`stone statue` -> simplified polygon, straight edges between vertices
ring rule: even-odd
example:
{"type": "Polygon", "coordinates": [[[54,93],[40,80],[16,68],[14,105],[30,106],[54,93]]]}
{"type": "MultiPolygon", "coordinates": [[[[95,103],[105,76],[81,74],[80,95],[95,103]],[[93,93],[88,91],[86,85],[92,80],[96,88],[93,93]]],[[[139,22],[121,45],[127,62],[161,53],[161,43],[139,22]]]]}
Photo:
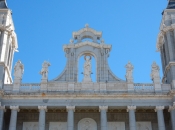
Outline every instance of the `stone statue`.
{"type": "Polygon", "coordinates": [[[85,61],[84,66],[84,77],[83,81],[86,82],[91,82],[92,81],[91,78],[91,56],[86,56],[88,55],[84,56],[85,61]]]}
{"type": "Polygon", "coordinates": [[[157,66],[156,62],[153,62],[152,66],[151,75],[150,75],[152,80],[159,79],[160,81],[160,77],[159,70],[160,70],[158,64],[157,66]]]}
{"type": "Polygon", "coordinates": [[[128,63],[125,67],[126,69],[126,75],[125,75],[127,82],[133,82],[133,69],[134,69],[133,65],[129,62],[128,63]]]}
{"type": "Polygon", "coordinates": [[[42,70],[41,68],[40,74],[42,75],[42,79],[43,79],[47,80],[48,78],[48,67],[52,64],[48,63],[50,62],[44,61],[42,65],[42,70]]]}
{"type": "Polygon", "coordinates": [[[24,66],[19,59],[15,65],[14,70],[14,78],[17,79],[22,79],[22,76],[24,72],[24,66]]]}

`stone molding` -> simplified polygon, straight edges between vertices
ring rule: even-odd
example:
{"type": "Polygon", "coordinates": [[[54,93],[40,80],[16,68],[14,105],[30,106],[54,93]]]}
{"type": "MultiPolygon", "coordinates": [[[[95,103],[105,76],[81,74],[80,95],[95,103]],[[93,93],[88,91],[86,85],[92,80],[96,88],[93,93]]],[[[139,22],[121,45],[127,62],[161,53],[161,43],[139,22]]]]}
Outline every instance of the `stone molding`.
{"type": "Polygon", "coordinates": [[[162,106],[156,106],[155,111],[156,113],[158,110],[162,110],[166,107],[162,106]]]}
{"type": "Polygon", "coordinates": [[[136,106],[127,106],[127,112],[131,111],[129,110],[134,110],[135,111],[136,110],[136,106]]]}
{"type": "Polygon", "coordinates": [[[175,110],[175,102],[173,102],[173,106],[169,106],[168,112],[172,112],[170,111],[175,110]]]}
{"type": "Polygon", "coordinates": [[[19,106],[10,106],[11,111],[12,110],[15,110],[19,112],[20,111],[19,106]]]}
{"type": "Polygon", "coordinates": [[[38,109],[41,110],[45,110],[47,113],[47,106],[38,106],[38,109]]]}
{"type": "Polygon", "coordinates": [[[99,111],[100,113],[102,109],[103,110],[107,111],[108,110],[108,106],[99,106],[99,111]]]}
{"type": "Polygon", "coordinates": [[[169,63],[165,68],[164,74],[162,80],[163,84],[165,81],[165,79],[168,72],[172,66],[175,66],[175,62],[169,62],[169,63]]]}
{"type": "Polygon", "coordinates": [[[67,112],[71,110],[74,112],[75,112],[75,106],[66,106],[67,112]]]}

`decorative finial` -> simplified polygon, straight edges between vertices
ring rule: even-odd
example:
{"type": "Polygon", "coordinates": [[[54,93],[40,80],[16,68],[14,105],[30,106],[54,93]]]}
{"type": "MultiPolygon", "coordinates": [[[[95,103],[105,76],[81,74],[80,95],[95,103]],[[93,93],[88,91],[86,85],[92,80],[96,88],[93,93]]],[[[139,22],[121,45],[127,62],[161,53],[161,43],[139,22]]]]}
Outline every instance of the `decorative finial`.
{"type": "Polygon", "coordinates": [[[101,39],[101,43],[104,44],[105,43],[104,39],[101,39]]]}
{"type": "Polygon", "coordinates": [[[74,40],[72,39],[70,39],[70,43],[73,44],[74,42],[74,40]]]}
{"type": "Polygon", "coordinates": [[[85,27],[88,28],[89,28],[89,24],[85,24],[85,27]]]}

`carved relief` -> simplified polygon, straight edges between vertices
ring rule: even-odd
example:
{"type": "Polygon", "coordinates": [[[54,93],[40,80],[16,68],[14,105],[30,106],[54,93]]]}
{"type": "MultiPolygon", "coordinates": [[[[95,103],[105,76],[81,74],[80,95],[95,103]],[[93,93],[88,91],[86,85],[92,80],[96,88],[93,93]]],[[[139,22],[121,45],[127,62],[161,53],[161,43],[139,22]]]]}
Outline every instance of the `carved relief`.
{"type": "Polygon", "coordinates": [[[136,122],[136,130],[152,130],[151,123],[152,122],[136,122]]]}
{"type": "Polygon", "coordinates": [[[108,122],[108,130],[125,130],[125,123],[123,122],[108,122]]]}
{"type": "Polygon", "coordinates": [[[23,122],[23,130],[38,130],[38,122],[23,122]]]}
{"type": "Polygon", "coordinates": [[[67,130],[67,122],[50,122],[49,125],[49,130],[67,130]]]}
{"type": "Polygon", "coordinates": [[[97,130],[97,124],[93,119],[89,118],[85,118],[81,120],[80,120],[78,124],[78,130],[97,130]]]}

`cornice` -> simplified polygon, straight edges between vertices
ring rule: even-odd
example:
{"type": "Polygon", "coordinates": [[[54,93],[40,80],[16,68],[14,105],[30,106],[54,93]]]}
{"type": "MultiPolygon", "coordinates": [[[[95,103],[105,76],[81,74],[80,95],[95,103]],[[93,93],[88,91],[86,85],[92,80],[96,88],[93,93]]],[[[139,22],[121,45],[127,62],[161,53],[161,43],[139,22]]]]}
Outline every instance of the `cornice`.
{"type": "Polygon", "coordinates": [[[101,44],[87,41],[83,42],[74,44],[67,44],[63,45],[64,52],[66,49],[74,48],[78,48],[84,46],[89,45],[93,47],[100,48],[110,49],[111,50],[112,45],[105,44],[101,44]]]}

